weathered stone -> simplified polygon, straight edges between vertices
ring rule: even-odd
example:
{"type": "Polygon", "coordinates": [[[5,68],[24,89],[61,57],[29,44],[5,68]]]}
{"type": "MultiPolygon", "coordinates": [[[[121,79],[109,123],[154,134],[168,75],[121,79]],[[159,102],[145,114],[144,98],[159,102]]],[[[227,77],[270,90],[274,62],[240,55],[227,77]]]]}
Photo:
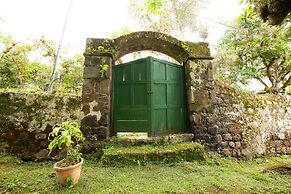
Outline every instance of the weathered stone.
{"type": "Polygon", "coordinates": [[[35,139],[38,139],[36,140],[41,139],[46,139],[47,138],[47,134],[43,133],[36,133],[35,135],[35,139]]]}
{"type": "Polygon", "coordinates": [[[218,133],[223,134],[227,133],[227,129],[223,127],[220,127],[218,131],[218,133]]]}
{"type": "Polygon", "coordinates": [[[109,136],[109,129],[107,127],[101,126],[95,129],[97,138],[97,140],[102,141],[102,140],[106,140],[109,136]]]}
{"type": "Polygon", "coordinates": [[[100,67],[98,66],[91,66],[87,67],[84,67],[84,72],[83,77],[84,79],[95,78],[99,78],[100,76],[100,67]]]}
{"type": "Polygon", "coordinates": [[[241,144],[241,142],[235,142],[235,148],[238,149],[242,147],[241,144]]]}
{"type": "Polygon", "coordinates": [[[228,142],[221,142],[219,145],[219,147],[223,148],[227,148],[228,146],[228,142]]]}
{"type": "Polygon", "coordinates": [[[242,139],[240,134],[236,134],[233,136],[233,140],[236,141],[241,141],[242,139]]]}
{"type": "Polygon", "coordinates": [[[235,143],[233,142],[229,142],[229,146],[232,148],[236,147],[235,146],[235,143]]]}
{"type": "Polygon", "coordinates": [[[287,154],[287,148],[285,147],[281,147],[281,152],[279,153],[283,154],[287,154]]]}
{"type": "Polygon", "coordinates": [[[222,152],[223,155],[226,156],[231,156],[232,154],[232,152],[228,149],[223,149],[222,152]]]}
{"type": "Polygon", "coordinates": [[[277,146],[278,147],[283,145],[283,141],[281,140],[275,140],[274,142],[275,146],[277,146]]]}
{"type": "Polygon", "coordinates": [[[276,148],[272,147],[270,150],[271,155],[272,154],[275,154],[276,152],[276,148]]]}
{"type": "Polygon", "coordinates": [[[43,149],[40,151],[35,155],[36,159],[41,160],[46,159],[50,156],[48,156],[49,152],[47,149],[43,149]]]}
{"type": "Polygon", "coordinates": [[[111,89],[110,80],[108,79],[106,79],[99,82],[99,90],[101,94],[105,94],[107,98],[108,101],[109,98],[108,97],[110,94],[110,87],[111,89]]]}
{"type": "Polygon", "coordinates": [[[223,140],[221,135],[219,134],[217,134],[216,137],[216,141],[217,143],[221,143],[222,141],[223,140]]]}
{"type": "Polygon", "coordinates": [[[232,140],[232,135],[229,133],[225,134],[222,135],[224,140],[228,141],[232,140]]]}
{"type": "Polygon", "coordinates": [[[208,123],[212,124],[216,122],[217,118],[215,115],[212,115],[208,117],[207,118],[208,123]]]}
{"type": "Polygon", "coordinates": [[[211,60],[209,49],[207,43],[199,43],[183,42],[168,35],[157,32],[152,32],[136,32],[114,39],[87,39],[85,55],[93,55],[98,56],[111,55],[115,60],[127,54],[137,51],[144,50],[149,50],[158,51],[166,54],[177,60],[179,62],[183,62],[190,58],[210,58],[211,60]]]}
{"type": "Polygon", "coordinates": [[[291,145],[291,141],[289,140],[285,140],[284,139],[283,144],[288,147],[289,146],[291,145]]]}
{"type": "Polygon", "coordinates": [[[81,127],[84,128],[92,127],[96,128],[94,127],[98,126],[98,122],[97,117],[96,115],[87,115],[89,116],[85,116],[82,120],[81,123],[81,127]]]}
{"type": "Polygon", "coordinates": [[[247,149],[242,149],[241,152],[242,155],[246,157],[251,155],[251,152],[247,149]]]}
{"type": "Polygon", "coordinates": [[[191,122],[192,122],[196,125],[200,125],[201,123],[201,116],[199,115],[195,115],[197,114],[193,115],[189,118],[191,118],[191,122]]]}
{"type": "Polygon", "coordinates": [[[210,127],[208,131],[211,135],[216,135],[218,132],[219,131],[218,126],[213,125],[215,126],[210,127]]]}
{"type": "Polygon", "coordinates": [[[279,133],[278,136],[279,141],[280,140],[284,140],[285,138],[285,133],[279,133]]]}
{"type": "Polygon", "coordinates": [[[237,157],[239,157],[243,154],[241,154],[241,150],[239,149],[237,149],[236,152],[237,157]]]}

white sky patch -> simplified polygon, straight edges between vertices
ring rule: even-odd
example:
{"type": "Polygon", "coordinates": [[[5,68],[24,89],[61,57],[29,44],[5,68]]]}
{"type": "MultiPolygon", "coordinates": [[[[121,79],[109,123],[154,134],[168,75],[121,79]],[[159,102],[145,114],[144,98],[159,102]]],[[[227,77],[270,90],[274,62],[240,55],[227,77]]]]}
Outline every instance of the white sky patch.
{"type": "MultiPolygon", "coordinates": [[[[0,32],[10,33],[20,41],[30,38],[37,38],[43,35],[48,38],[58,42],[60,38],[70,0],[0,0],[0,16],[4,21],[0,20],[0,32]]],[[[131,18],[128,12],[128,0],[106,0],[102,1],[92,0],[74,0],[67,26],[64,38],[64,45],[68,45],[73,48],[77,52],[84,52],[86,38],[106,38],[110,36],[113,31],[117,31],[125,26],[134,28],[134,22],[131,18]]],[[[237,17],[241,12],[241,7],[238,0],[210,0],[206,8],[201,10],[199,14],[199,23],[209,26],[209,36],[206,40],[212,45],[216,45],[219,38],[224,32],[226,27],[217,23],[217,22],[227,23],[237,17]]],[[[198,37],[189,36],[189,41],[202,41],[198,38],[198,37]]]]}

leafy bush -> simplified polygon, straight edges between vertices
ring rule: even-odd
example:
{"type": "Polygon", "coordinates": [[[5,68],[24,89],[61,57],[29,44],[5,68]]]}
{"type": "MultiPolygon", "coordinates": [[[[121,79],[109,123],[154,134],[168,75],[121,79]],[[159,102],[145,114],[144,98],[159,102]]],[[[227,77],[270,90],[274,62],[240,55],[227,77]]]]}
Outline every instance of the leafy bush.
{"type": "Polygon", "coordinates": [[[48,138],[51,142],[48,147],[49,151],[50,149],[50,153],[55,149],[64,149],[66,153],[65,164],[67,165],[71,165],[79,162],[80,156],[81,158],[81,154],[79,151],[79,144],[77,143],[84,141],[85,139],[79,127],[77,122],[71,122],[67,121],[69,122],[64,122],[60,125],[57,125],[53,127],[53,131],[49,134],[49,138],[48,138]]]}

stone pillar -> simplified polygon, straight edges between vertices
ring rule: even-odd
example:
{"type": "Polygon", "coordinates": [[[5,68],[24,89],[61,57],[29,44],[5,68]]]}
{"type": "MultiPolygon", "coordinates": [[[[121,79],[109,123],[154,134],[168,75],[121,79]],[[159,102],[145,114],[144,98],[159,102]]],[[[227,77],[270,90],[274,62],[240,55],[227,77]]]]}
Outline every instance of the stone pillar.
{"type": "Polygon", "coordinates": [[[202,143],[211,142],[213,138],[208,132],[209,127],[208,116],[211,109],[212,101],[215,100],[215,94],[213,90],[214,88],[214,83],[212,69],[212,65],[210,60],[193,59],[187,61],[185,65],[185,70],[186,86],[188,109],[188,113],[190,124],[190,132],[194,133],[195,139],[201,141],[202,143]]]}
{"type": "Polygon", "coordinates": [[[113,61],[111,57],[107,56],[91,56],[85,55],[85,64],[83,78],[83,83],[82,98],[84,117],[81,122],[81,126],[82,130],[87,137],[93,140],[103,140],[108,138],[110,131],[110,121],[111,93],[111,89],[112,65],[113,61]]]}

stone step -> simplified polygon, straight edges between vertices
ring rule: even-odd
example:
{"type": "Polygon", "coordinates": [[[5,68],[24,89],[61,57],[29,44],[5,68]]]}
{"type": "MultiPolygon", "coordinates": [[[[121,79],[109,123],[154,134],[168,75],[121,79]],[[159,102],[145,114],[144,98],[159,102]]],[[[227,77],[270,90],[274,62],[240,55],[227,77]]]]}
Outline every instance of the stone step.
{"type": "Polygon", "coordinates": [[[204,148],[201,144],[194,142],[185,142],[183,143],[178,143],[159,145],[148,145],[138,146],[118,147],[114,146],[104,149],[104,153],[101,158],[100,162],[104,165],[109,166],[132,165],[144,165],[150,163],[150,164],[171,163],[179,162],[184,161],[205,160],[205,153],[204,148]]]}
{"type": "Polygon", "coordinates": [[[151,144],[173,144],[185,142],[189,142],[193,141],[194,135],[195,134],[170,134],[172,135],[159,136],[153,137],[149,137],[142,135],[141,137],[140,135],[134,136],[135,135],[121,136],[117,135],[117,137],[113,137],[108,140],[107,143],[108,144],[112,145],[127,146],[139,146],[151,144]]]}

